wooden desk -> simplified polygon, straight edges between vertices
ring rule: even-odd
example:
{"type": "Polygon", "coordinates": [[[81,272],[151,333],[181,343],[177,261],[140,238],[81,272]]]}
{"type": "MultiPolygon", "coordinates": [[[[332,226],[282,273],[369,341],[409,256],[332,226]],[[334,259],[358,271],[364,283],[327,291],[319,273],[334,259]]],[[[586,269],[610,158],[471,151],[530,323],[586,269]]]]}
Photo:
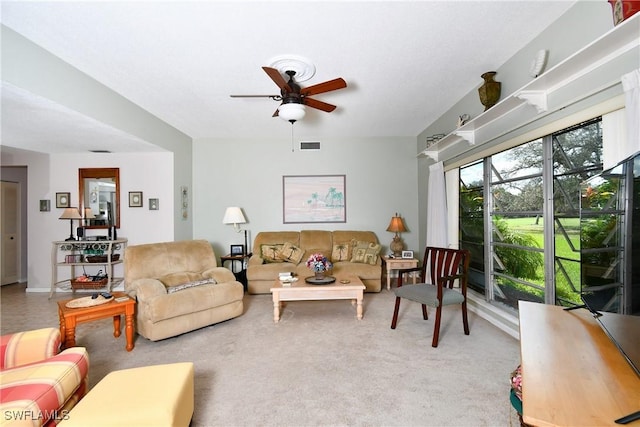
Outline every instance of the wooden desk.
{"type": "Polygon", "coordinates": [[[523,397],[523,421],[533,426],[597,426],[616,425],[613,420],[640,410],[640,379],[588,310],[582,309],[566,311],[556,306],[520,301],[519,307],[523,397]]]}

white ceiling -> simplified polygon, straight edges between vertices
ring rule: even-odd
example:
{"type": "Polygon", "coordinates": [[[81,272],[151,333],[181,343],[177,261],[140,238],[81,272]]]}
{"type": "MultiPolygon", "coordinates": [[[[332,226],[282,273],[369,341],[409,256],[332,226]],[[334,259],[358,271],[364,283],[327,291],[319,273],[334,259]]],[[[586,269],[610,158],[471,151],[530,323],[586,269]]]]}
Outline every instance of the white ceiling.
{"type": "MultiPolygon", "coordinates": [[[[236,138],[277,137],[291,135],[290,124],[272,116],[279,103],[268,98],[232,99],[229,94],[278,94],[278,88],[261,69],[274,57],[287,54],[304,56],[314,62],[316,73],[303,87],[342,76],[349,87],[313,97],[339,106],[332,114],[307,108],[307,116],[295,125],[296,135],[318,138],[334,136],[353,137],[416,136],[458,100],[482,84],[481,73],[496,69],[573,5],[574,1],[547,1],[206,1],[2,2],[1,22],[191,137],[236,138]]],[[[2,144],[45,152],[84,151],[95,148],[123,151],[154,149],[149,144],[7,83],[2,85],[2,144]]]]}

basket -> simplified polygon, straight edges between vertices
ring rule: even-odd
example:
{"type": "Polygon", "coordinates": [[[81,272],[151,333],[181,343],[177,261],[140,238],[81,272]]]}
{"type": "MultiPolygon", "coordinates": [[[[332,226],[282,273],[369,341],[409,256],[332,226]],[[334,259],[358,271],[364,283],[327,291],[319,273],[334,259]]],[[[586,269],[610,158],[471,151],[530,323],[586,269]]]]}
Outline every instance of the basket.
{"type": "Polygon", "coordinates": [[[76,290],[79,289],[100,289],[106,287],[109,278],[105,278],[97,281],[80,281],[73,279],[70,280],[72,289],[76,290]]]}
{"type": "MultiPolygon", "coordinates": [[[[86,256],[86,261],[89,263],[107,263],[108,261],[108,256],[106,255],[89,255],[91,256],[86,256]]],[[[112,254],[111,257],[111,261],[114,262],[119,260],[120,256],[120,254],[112,254]]]]}

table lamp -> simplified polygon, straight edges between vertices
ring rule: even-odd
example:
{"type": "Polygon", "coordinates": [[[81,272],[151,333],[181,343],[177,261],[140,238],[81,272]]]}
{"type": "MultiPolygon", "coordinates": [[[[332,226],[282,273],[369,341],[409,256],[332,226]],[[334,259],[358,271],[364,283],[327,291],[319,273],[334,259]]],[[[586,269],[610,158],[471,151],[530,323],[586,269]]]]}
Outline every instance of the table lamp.
{"type": "Polygon", "coordinates": [[[91,208],[84,208],[84,218],[85,222],[84,224],[85,226],[89,226],[90,225],[90,221],[91,219],[95,219],[95,215],[93,213],[91,208]]]}
{"type": "Polygon", "coordinates": [[[59,219],[66,219],[70,220],[70,236],[64,241],[74,241],[77,239],[73,235],[73,219],[81,220],[82,218],[77,207],[67,207],[59,219]]]}
{"type": "Polygon", "coordinates": [[[237,207],[227,207],[223,219],[223,224],[232,224],[236,232],[244,231],[244,255],[248,254],[247,241],[247,230],[242,230],[239,225],[247,222],[242,212],[241,208],[237,207]]]}
{"type": "Polygon", "coordinates": [[[402,252],[404,248],[404,244],[401,238],[398,233],[406,232],[407,230],[401,217],[396,213],[391,219],[390,223],[386,231],[392,232],[396,233],[389,247],[390,249],[396,257],[400,257],[402,252]]]}

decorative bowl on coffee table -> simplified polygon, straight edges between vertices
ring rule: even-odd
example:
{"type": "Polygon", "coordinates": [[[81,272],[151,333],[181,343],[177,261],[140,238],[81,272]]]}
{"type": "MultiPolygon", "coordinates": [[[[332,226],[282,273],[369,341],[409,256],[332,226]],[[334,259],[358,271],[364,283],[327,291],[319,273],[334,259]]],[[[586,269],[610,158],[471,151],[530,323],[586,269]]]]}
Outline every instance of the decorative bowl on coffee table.
{"type": "Polygon", "coordinates": [[[306,278],[305,277],[305,282],[310,284],[317,285],[324,285],[332,283],[336,282],[336,278],[332,276],[325,276],[321,278],[317,278],[316,276],[311,276],[306,278]]]}

